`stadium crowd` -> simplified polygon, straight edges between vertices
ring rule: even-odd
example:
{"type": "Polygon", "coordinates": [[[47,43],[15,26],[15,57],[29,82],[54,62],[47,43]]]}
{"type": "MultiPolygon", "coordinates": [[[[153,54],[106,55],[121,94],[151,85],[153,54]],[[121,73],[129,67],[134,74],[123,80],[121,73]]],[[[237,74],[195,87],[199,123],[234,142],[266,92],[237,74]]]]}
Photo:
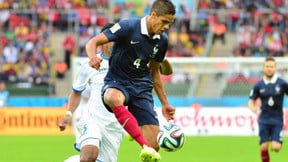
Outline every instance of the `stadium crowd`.
{"type": "MultiPolygon", "coordinates": [[[[51,32],[58,31],[68,33],[77,30],[78,35],[77,46],[78,51],[69,51],[77,53],[80,56],[86,56],[84,49],[84,44],[93,36],[99,32],[101,27],[110,19],[108,15],[114,14],[113,19],[116,21],[121,18],[136,16],[143,16],[149,12],[150,1],[134,1],[116,0],[112,10],[108,0],[75,0],[71,1],[67,0],[28,0],[24,1],[10,0],[1,0],[0,5],[0,73],[1,80],[12,82],[28,82],[38,84],[47,84],[49,80],[51,67],[50,60],[52,49],[50,40],[51,32]]],[[[209,31],[212,27],[213,37],[213,42],[219,38],[225,45],[225,32],[234,32],[237,36],[238,42],[232,52],[232,56],[283,56],[287,55],[288,47],[288,30],[286,27],[288,24],[288,20],[285,16],[267,9],[266,1],[254,0],[256,1],[242,0],[199,0],[197,6],[194,8],[194,1],[177,1],[177,18],[175,22],[168,32],[169,38],[169,49],[167,53],[167,57],[206,57],[205,52],[205,45],[209,31]],[[195,20],[195,24],[191,28],[191,20],[195,20]],[[192,17],[197,12],[196,19],[192,17]]],[[[283,0],[268,1],[275,7],[280,6],[287,6],[288,2],[283,0]]],[[[183,81],[187,81],[187,77],[184,77],[183,81]]]]}

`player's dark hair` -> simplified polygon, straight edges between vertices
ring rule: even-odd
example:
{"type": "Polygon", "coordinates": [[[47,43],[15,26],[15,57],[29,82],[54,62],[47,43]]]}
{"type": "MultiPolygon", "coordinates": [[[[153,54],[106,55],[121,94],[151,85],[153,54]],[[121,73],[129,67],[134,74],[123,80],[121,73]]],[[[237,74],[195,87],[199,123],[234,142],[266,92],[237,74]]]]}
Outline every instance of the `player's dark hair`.
{"type": "Polygon", "coordinates": [[[108,22],[110,23],[107,23],[102,27],[101,32],[102,32],[107,29],[111,28],[115,23],[108,22]]]}
{"type": "Polygon", "coordinates": [[[153,4],[152,3],[151,12],[155,12],[158,16],[169,15],[175,15],[176,11],[175,6],[170,0],[155,0],[153,4]]]}
{"type": "Polygon", "coordinates": [[[265,62],[269,61],[273,61],[276,62],[274,58],[272,57],[267,57],[265,60],[265,62]]]}

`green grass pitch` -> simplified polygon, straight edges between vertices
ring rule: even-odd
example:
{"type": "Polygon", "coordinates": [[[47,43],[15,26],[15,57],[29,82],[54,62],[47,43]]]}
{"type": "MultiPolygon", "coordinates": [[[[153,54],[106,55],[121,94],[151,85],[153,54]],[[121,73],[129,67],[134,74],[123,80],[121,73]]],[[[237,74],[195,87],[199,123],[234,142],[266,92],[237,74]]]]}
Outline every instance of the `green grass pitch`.
{"type": "MultiPolygon", "coordinates": [[[[218,136],[203,136],[201,137],[194,136],[190,137],[186,137],[186,142],[182,149],[175,152],[166,152],[162,150],[160,152],[162,156],[161,162],[260,162],[258,141],[258,137],[254,136],[248,137],[218,136]]],[[[0,162],[63,162],[63,160],[71,155],[79,153],[73,149],[74,137],[72,136],[0,136],[0,162]]],[[[118,162],[140,162],[139,157],[140,148],[136,142],[132,141],[132,142],[125,138],[122,143],[121,148],[119,151],[119,158],[118,162]]],[[[272,162],[285,162],[288,158],[287,147],[285,144],[285,140],[288,141],[288,137],[285,137],[282,151],[278,153],[271,152],[270,154],[272,162]]]]}

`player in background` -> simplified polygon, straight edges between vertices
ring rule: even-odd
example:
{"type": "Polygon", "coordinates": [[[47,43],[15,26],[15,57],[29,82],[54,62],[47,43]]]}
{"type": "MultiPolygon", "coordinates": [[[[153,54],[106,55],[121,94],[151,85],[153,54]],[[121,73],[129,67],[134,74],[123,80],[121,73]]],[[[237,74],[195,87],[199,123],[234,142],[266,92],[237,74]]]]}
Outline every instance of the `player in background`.
{"type": "MultiPolygon", "coordinates": [[[[81,97],[81,91],[82,93],[89,84],[91,92],[88,102],[86,106],[82,111],[82,115],[76,126],[80,133],[76,137],[76,141],[74,147],[80,151],[80,157],[74,156],[65,161],[73,160],[77,160],[83,162],[93,162],[97,161],[110,162],[116,162],[117,160],[119,147],[124,134],[124,130],[114,117],[114,115],[107,111],[102,102],[101,95],[101,89],[104,83],[104,77],[108,70],[108,59],[109,59],[113,43],[112,42],[102,46],[102,53],[97,54],[97,56],[102,58],[101,67],[99,70],[96,70],[88,64],[89,60],[83,62],[79,68],[78,75],[72,86],[72,91],[69,97],[68,106],[68,110],[66,114],[60,121],[59,126],[60,130],[65,130],[66,126],[70,121],[73,113],[79,105],[81,97]]],[[[104,30],[114,25],[109,23],[110,24],[105,25],[102,30],[104,30]]]]}
{"type": "Polygon", "coordinates": [[[260,147],[260,153],[262,162],[270,162],[269,151],[270,143],[271,145],[271,150],[277,152],[281,150],[283,139],[283,105],[284,95],[288,93],[288,83],[284,80],[278,77],[276,73],[277,69],[275,58],[269,57],[264,61],[263,74],[264,74],[263,79],[256,83],[250,93],[248,105],[249,109],[256,114],[260,113],[259,114],[258,123],[259,127],[260,147]],[[259,104],[256,103],[257,99],[260,99],[261,104],[259,109],[259,104]]]}
{"type": "Polygon", "coordinates": [[[161,158],[158,152],[159,148],[156,138],[159,130],[159,122],[154,107],[152,92],[153,86],[162,105],[162,112],[164,117],[168,120],[172,120],[176,109],[170,105],[167,99],[160,76],[160,72],[159,67],[165,56],[167,50],[168,44],[167,34],[165,33],[174,21],[175,17],[175,5],[169,0],[155,0],[151,8],[150,14],[140,19],[136,18],[121,20],[110,29],[103,32],[97,35],[88,41],[86,45],[86,52],[90,60],[90,65],[99,70],[101,59],[95,53],[97,47],[106,43],[114,41],[114,45],[109,62],[109,70],[105,78],[105,84],[103,87],[103,101],[108,110],[113,112],[118,121],[129,134],[142,148],[140,155],[141,161],[159,161],[161,158]],[[124,107],[128,105],[128,110],[124,107]],[[149,62],[149,68],[146,66],[149,62]]]}

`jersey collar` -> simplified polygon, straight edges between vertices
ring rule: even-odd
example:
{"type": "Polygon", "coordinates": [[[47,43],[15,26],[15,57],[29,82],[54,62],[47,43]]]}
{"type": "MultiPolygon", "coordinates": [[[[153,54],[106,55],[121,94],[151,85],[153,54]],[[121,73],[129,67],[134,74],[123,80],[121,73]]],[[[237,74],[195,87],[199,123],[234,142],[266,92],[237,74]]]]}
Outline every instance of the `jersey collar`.
{"type": "MultiPolygon", "coordinates": [[[[146,35],[149,37],[150,37],[148,33],[147,24],[146,20],[147,16],[146,16],[142,18],[141,21],[141,34],[146,35]]],[[[156,34],[154,35],[153,35],[152,39],[160,39],[160,35],[156,34]]]]}
{"type": "Polygon", "coordinates": [[[263,76],[263,80],[265,84],[274,83],[272,84],[276,83],[278,77],[277,74],[274,74],[272,78],[270,79],[272,80],[268,80],[264,77],[263,76]]]}

